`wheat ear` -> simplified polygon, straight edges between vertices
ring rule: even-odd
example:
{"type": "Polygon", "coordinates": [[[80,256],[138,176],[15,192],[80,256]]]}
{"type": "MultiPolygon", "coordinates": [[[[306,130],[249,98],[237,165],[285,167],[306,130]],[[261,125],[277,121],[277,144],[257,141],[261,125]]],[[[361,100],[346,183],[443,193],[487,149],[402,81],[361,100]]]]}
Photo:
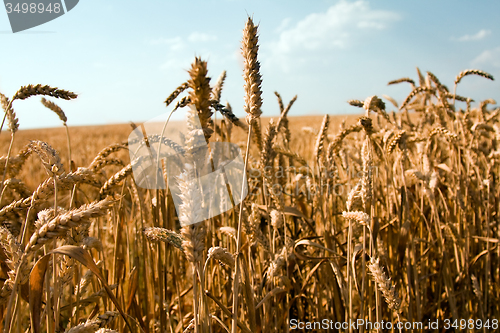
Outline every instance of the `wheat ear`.
{"type": "Polygon", "coordinates": [[[405,107],[406,107],[413,97],[420,93],[424,92],[433,94],[435,91],[435,89],[434,88],[430,88],[425,86],[421,86],[414,89],[406,98],[403,102],[399,109],[401,110],[405,107]]]}
{"type": "Polygon", "coordinates": [[[410,78],[406,77],[405,77],[403,78],[402,78],[390,81],[389,83],[388,81],[388,85],[391,85],[400,83],[405,82],[410,83],[413,89],[415,88],[415,81],[410,78]]]}
{"type": "Polygon", "coordinates": [[[262,150],[262,135],[259,122],[254,121],[261,117],[262,96],[261,85],[262,83],[260,71],[260,63],[257,58],[259,46],[258,43],[258,27],[254,24],[252,19],[249,16],[243,31],[242,47],[241,49],[244,60],[244,70],[243,77],[244,79],[245,101],[244,111],[249,115],[250,120],[253,124],[253,129],[255,133],[255,140],[259,150],[262,150]]]}
{"type": "Polygon", "coordinates": [[[456,84],[457,84],[461,81],[463,77],[470,75],[477,75],[486,78],[490,80],[494,80],[494,77],[490,74],[481,70],[473,69],[468,69],[459,73],[456,78],[454,82],[456,84]]]}
{"type": "Polygon", "coordinates": [[[325,115],[316,141],[314,153],[317,160],[319,164],[324,148],[324,143],[327,138],[327,135],[329,123],[329,115],[325,115]]]}
{"type": "Polygon", "coordinates": [[[5,116],[9,123],[9,128],[12,133],[15,133],[18,129],[19,127],[18,120],[9,100],[6,96],[0,93],[0,103],[5,112],[5,116]]]}
{"type": "Polygon", "coordinates": [[[398,296],[394,285],[392,285],[391,280],[386,275],[383,271],[379,263],[379,258],[373,258],[373,256],[368,264],[369,270],[380,291],[381,291],[390,309],[391,309],[397,313],[400,313],[401,309],[401,301],[398,296]]]}
{"type": "Polygon", "coordinates": [[[1,190],[0,199],[0,205],[3,199],[4,189],[4,182],[7,174],[9,161],[12,150],[14,139],[15,134],[19,127],[18,120],[12,107],[12,103],[2,94],[0,94],[0,103],[5,112],[5,113],[0,130],[0,134],[6,117],[9,123],[9,128],[11,132],[11,138],[8,150],[7,159],[6,157],[3,173],[2,179],[0,185],[0,192],[1,190]]]}
{"type": "Polygon", "coordinates": [[[189,87],[188,83],[186,82],[185,82],[175,89],[167,98],[164,103],[168,106],[185,90],[189,87]]]}
{"type": "MultiPolygon", "coordinates": [[[[486,78],[490,80],[494,80],[494,77],[490,74],[481,70],[473,69],[468,69],[459,73],[456,77],[454,83],[454,90],[453,95],[455,96],[458,83],[466,76],[471,75],[477,75],[486,78]]],[[[453,106],[455,102],[455,98],[453,100],[453,106]]]]}
{"type": "Polygon", "coordinates": [[[182,245],[184,241],[183,237],[179,234],[173,231],[164,228],[156,227],[150,227],[144,229],[144,233],[148,240],[153,241],[161,241],[172,245],[182,251],[185,251],[182,245]]]}
{"type": "Polygon", "coordinates": [[[212,93],[213,99],[214,100],[218,102],[220,101],[222,89],[226,78],[226,71],[224,70],[220,75],[215,85],[212,89],[212,93]]]}
{"type": "Polygon", "coordinates": [[[96,201],[73,210],[66,212],[55,217],[49,221],[39,226],[32,235],[25,249],[25,253],[33,252],[41,246],[52,239],[66,235],[69,229],[81,225],[90,223],[89,219],[104,215],[114,202],[109,197],[101,201],[96,201]]]}
{"type": "Polygon", "coordinates": [[[189,71],[190,79],[188,80],[188,84],[191,89],[189,96],[191,104],[193,104],[197,111],[201,126],[207,140],[211,137],[213,131],[211,127],[211,117],[213,113],[210,107],[211,96],[212,92],[210,86],[210,79],[208,76],[207,63],[196,56],[194,63],[193,62],[189,71]]]}

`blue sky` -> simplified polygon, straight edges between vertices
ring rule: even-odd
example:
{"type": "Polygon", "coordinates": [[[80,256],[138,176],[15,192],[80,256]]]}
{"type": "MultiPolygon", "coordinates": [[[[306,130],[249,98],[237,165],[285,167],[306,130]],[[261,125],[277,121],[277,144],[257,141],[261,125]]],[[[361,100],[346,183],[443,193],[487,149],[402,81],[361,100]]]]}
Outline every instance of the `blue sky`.
{"type": "MultiPolygon", "coordinates": [[[[467,77],[460,83],[457,93],[476,99],[499,98],[500,84],[500,25],[500,1],[396,1],[349,1],[345,0],[289,1],[245,1],[233,0],[175,1],[81,0],[73,10],[55,20],[24,32],[12,34],[6,12],[0,11],[0,36],[2,48],[0,59],[0,91],[10,97],[21,85],[42,83],[70,90],[80,94],[76,101],[56,101],[67,114],[69,125],[103,124],[145,121],[168,111],[163,103],[169,93],[188,78],[186,71],[196,55],[208,61],[209,74],[213,83],[224,69],[228,73],[221,100],[229,101],[238,117],[243,115],[243,94],[242,63],[239,51],[243,28],[248,14],[260,25],[260,58],[263,81],[263,115],[276,116],[280,112],[273,92],[278,91],[286,102],[298,93],[298,99],[290,115],[325,114],[346,114],[359,111],[345,103],[349,99],[364,99],[371,95],[389,95],[401,102],[410,91],[409,85],[386,86],[388,81],[407,76],[417,80],[415,67],[432,72],[445,84],[452,88],[455,76],[463,69],[476,68],[490,72],[498,80],[493,82],[477,77],[467,77]]],[[[16,102],[14,106],[22,128],[51,127],[61,126],[57,116],[44,109],[37,97],[30,100],[16,102]]]]}

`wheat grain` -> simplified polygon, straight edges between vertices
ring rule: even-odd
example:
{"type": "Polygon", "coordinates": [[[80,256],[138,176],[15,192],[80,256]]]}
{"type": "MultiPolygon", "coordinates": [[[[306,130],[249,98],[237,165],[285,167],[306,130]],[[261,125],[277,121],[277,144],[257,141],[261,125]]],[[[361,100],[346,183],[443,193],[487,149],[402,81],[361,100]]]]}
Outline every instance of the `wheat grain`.
{"type": "Polygon", "coordinates": [[[328,129],[329,121],[329,116],[325,115],[318,135],[317,138],[315,147],[314,154],[318,162],[319,162],[320,159],[323,152],[324,147],[324,143],[326,139],[328,129]]]}
{"type": "Polygon", "coordinates": [[[82,207],[66,212],[55,217],[35,230],[25,248],[25,253],[33,252],[44,244],[52,239],[66,235],[69,229],[81,225],[90,223],[90,219],[104,215],[114,202],[107,198],[101,201],[96,201],[90,204],[84,205],[82,207]]]}
{"type": "Polygon", "coordinates": [[[245,110],[251,117],[253,119],[259,118],[262,112],[261,110],[262,102],[260,63],[257,58],[258,51],[259,47],[258,42],[258,26],[254,25],[253,20],[249,17],[247,20],[243,33],[242,46],[242,53],[244,60],[244,72],[243,76],[245,81],[244,85],[245,91],[245,110]]]}
{"type": "Polygon", "coordinates": [[[51,86],[38,84],[36,85],[32,85],[22,86],[15,94],[12,99],[12,101],[17,100],[23,100],[36,95],[42,95],[69,100],[77,98],[77,96],[75,93],[57,88],[49,87],[51,86]]]}
{"type": "Polygon", "coordinates": [[[493,76],[490,74],[481,70],[473,69],[468,69],[459,73],[454,81],[455,85],[459,83],[465,76],[472,75],[477,75],[486,78],[490,80],[494,80],[493,76]]]}
{"type": "Polygon", "coordinates": [[[208,260],[212,258],[213,258],[217,260],[223,264],[229,266],[230,268],[234,268],[235,264],[234,256],[225,248],[219,247],[212,247],[208,250],[207,259],[208,260]]]}
{"type": "Polygon", "coordinates": [[[368,116],[370,111],[385,110],[385,103],[379,98],[375,95],[368,97],[364,102],[362,107],[366,110],[366,116],[368,116]]]}
{"type": "Polygon", "coordinates": [[[189,83],[185,82],[175,89],[167,98],[164,102],[165,103],[167,107],[185,90],[189,87],[189,83]]]}
{"type": "Polygon", "coordinates": [[[44,106],[56,113],[59,118],[63,123],[66,126],[67,118],[64,112],[59,106],[54,103],[50,101],[49,101],[42,97],[41,102],[44,106]]]}
{"type": "Polygon", "coordinates": [[[351,220],[358,223],[362,225],[369,225],[370,221],[370,219],[369,215],[364,212],[359,211],[349,212],[343,211],[342,216],[347,220],[351,220]]]}
{"type": "Polygon", "coordinates": [[[147,238],[151,241],[162,241],[170,244],[182,251],[184,251],[182,244],[184,240],[181,235],[173,231],[164,228],[156,227],[150,227],[144,229],[144,233],[147,238]]]}
{"type": "Polygon", "coordinates": [[[402,78],[388,82],[388,85],[396,84],[404,82],[410,83],[413,89],[414,87],[415,89],[415,81],[407,77],[403,78],[402,78]]]}
{"type": "Polygon", "coordinates": [[[437,77],[432,73],[428,71],[427,70],[427,74],[430,78],[436,85],[437,88],[441,90],[443,90],[447,93],[449,93],[449,91],[447,87],[441,83],[437,77]]]}
{"type": "Polygon", "coordinates": [[[387,153],[390,154],[393,152],[397,145],[398,146],[399,145],[406,133],[406,130],[402,130],[398,132],[388,141],[387,148],[387,153]]]}
{"type": "Polygon", "coordinates": [[[364,103],[363,101],[351,99],[352,100],[348,100],[347,103],[353,106],[357,107],[362,108],[364,107],[364,103]]]}
{"type": "Polygon", "coordinates": [[[414,97],[418,94],[425,92],[426,93],[433,94],[435,93],[435,89],[433,88],[423,86],[414,89],[405,99],[399,109],[400,110],[401,110],[406,107],[413,97],[414,97]]]}
{"type": "Polygon", "coordinates": [[[18,120],[9,100],[6,96],[0,93],[0,104],[4,110],[6,114],[6,117],[9,123],[9,128],[12,134],[13,133],[17,132],[19,125],[18,120]]]}
{"type": "Polygon", "coordinates": [[[207,63],[196,56],[194,63],[192,63],[191,68],[188,72],[190,76],[188,84],[191,89],[189,94],[190,102],[193,104],[197,111],[200,124],[208,141],[214,131],[210,128],[210,121],[213,113],[210,107],[210,103],[212,91],[210,87],[210,78],[206,75],[208,75],[207,63]]]}
{"type": "Polygon", "coordinates": [[[363,129],[363,127],[359,125],[355,124],[356,125],[352,125],[339,133],[338,133],[329,145],[328,148],[328,154],[329,158],[339,149],[341,145],[343,140],[350,134],[356,132],[358,132],[363,129]]]}
{"type": "Polygon", "coordinates": [[[215,85],[212,89],[212,95],[214,100],[218,102],[220,101],[222,89],[224,82],[226,78],[226,71],[224,70],[220,75],[215,85]]]}
{"type": "Polygon", "coordinates": [[[401,311],[401,301],[398,296],[394,285],[392,285],[391,280],[386,275],[383,271],[379,264],[379,258],[374,258],[372,257],[368,263],[368,267],[372,275],[373,279],[377,284],[379,289],[382,293],[390,309],[391,309],[398,313],[401,311]]]}
{"type": "Polygon", "coordinates": [[[183,239],[182,246],[188,260],[192,262],[200,262],[202,258],[202,253],[204,249],[204,228],[203,223],[199,223],[202,212],[202,207],[200,207],[201,199],[196,178],[192,179],[192,171],[187,169],[177,177],[178,186],[181,194],[180,197],[183,203],[180,205],[179,220],[182,227],[181,230],[181,235],[183,239]]]}
{"type": "Polygon", "coordinates": [[[459,140],[458,139],[458,135],[454,133],[453,133],[445,128],[441,127],[435,127],[429,134],[429,138],[431,138],[438,134],[444,135],[446,137],[453,141],[459,140]]]}
{"type": "Polygon", "coordinates": [[[61,162],[58,152],[54,149],[48,144],[42,141],[35,140],[30,142],[28,146],[30,150],[36,153],[40,159],[46,171],[49,176],[58,175],[62,174],[64,172],[64,168],[61,162]]]}

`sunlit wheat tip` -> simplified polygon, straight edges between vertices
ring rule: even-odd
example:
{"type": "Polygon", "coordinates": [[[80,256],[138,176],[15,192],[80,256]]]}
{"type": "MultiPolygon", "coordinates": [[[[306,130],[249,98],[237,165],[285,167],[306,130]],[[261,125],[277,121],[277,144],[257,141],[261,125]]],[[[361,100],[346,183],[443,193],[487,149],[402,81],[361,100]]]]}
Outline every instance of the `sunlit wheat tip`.
{"type": "Polygon", "coordinates": [[[455,84],[457,84],[461,81],[463,77],[470,75],[477,75],[486,78],[490,80],[494,80],[493,76],[490,74],[481,70],[473,69],[469,69],[463,71],[458,74],[455,80],[455,84]]]}
{"type": "Polygon", "coordinates": [[[411,84],[414,89],[415,85],[415,81],[410,78],[404,77],[406,78],[402,78],[388,82],[388,85],[398,84],[399,83],[406,82],[411,84]]]}
{"type": "Polygon", "coordinates": [[[67,120],[67,118],[64,112],[59,106],[52,102],[43,98],[42,97],[41,102],[42,104],[49,109],[56,113],[60,120],[65,124],[66,124],[67,120]]]}
{"type": "Polygon", "coordinates": [[[36,140],[30,142],[29,147],[32,151],[36,153],[40,159],[46,171],[49,175],[60,174],[64,172],[64,168],[61,162],[58,152],[45,142],[36,140]]]}
{"type": "Polygon", "coordinates": [[[8,121],[10,131],[13,133],[17,132],[17,131],[19,127],[18,119],[11,105],[10,104],[9,99],[4,95],[0,93],[0,104],[4,110],[5,114],[6,112],[6,117],[8,121]]]}
{"type": "Polygon", "coordinates": [[[341,215],[347,220],[351,220],[355,222],[359,223],[363,225],[369,225],[370,219],[369,215],[363,212],[359,211],[350,212],[344,211],[341,215]]]}
{"type": "Polygon", "coordinates": [[[359,107],[359,108],[363,108],[364,106],[364,102],[360,100],[351,99],[346,102],[352,106],[359,107]]]}
{"type": "Polygon", "coordinates": [[[189,87],[189,83],[185,82],[175,89],[167,98],[164,102],[166,106],[168,106],[185,90],[189,87]]]}
{"type": "Polygon", "coordinates": [[[233,255],[225,248],[219,247],[212,247],[208,250],[207,259],[209,259],[214,258],[223,264],[233,268],[235,264],[235,260],[233,255]]]}
{"type": "Polygon", "coordinates": [[[17,100],[15,99],[23,100],[32,96],[40,95],[44,95],[57,98],[68,100],[77,98],[76,94],[72,92],[57,88],[49,87],[51,86],[38,84],[36,85],[31,85],[23,86],[17,91],[12,100],[17,100]]]}

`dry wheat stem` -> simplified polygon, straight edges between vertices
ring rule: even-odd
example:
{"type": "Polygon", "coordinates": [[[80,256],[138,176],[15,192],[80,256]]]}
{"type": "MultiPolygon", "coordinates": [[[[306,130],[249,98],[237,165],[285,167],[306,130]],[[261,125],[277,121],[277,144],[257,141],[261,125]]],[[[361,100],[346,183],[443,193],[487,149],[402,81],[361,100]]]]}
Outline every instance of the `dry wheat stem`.
{"type": "MultiPolygon", "coordinates": [[[[233,311],[232,316],[232,326],[231,333],[237,333],[238,313],[239,281],[240,277],[240,254],[242,239],[241,235],[242,231],[243,202],[244,198],[243,194],[245,193],[244,188],[246,183],[243,179],[242,186],[240,202],[240,206],[238,223],[237,232],[237,241],[235,257],[235,270],[233,282],[233,300],[232,307],[233,311]]],[[[245,162],[243,172],[243,177],[246,177],[247,172],[249,155],[250,143],[252,132],[252,122],[250,122],[247,140],[245,156],[245,162]]]]}

